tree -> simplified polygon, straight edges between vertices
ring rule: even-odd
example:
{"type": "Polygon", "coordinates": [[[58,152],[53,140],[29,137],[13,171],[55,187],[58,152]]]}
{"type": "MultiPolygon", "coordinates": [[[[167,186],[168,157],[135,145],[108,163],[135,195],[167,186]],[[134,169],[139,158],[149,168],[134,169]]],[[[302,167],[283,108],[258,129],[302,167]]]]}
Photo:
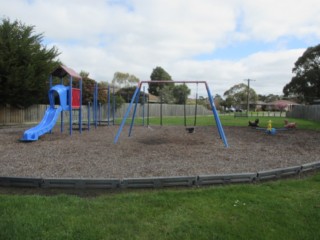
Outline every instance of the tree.
{"type": "Polygon", "coordinates": [[[83,78],[82,79],[90,77],[89,76],[89,72],[87,72],[83,70],[81,70],[79,75],[83,78]]]}
{"type": "MultiPolygon", "coordinates": [[[[89,103],[89,102],[92,103],[93,101],[94,87],[96,83],[96,81],[90,78],[89,77],[89,73],[82,70],[81,71],[79,75],[82,77],[82,103],[85,105],[89,103]]],[[[75,84],[74,86],[76,86],[75,84]]]]}
{"type": "MultiPolygon", "coordinates": [[[[134,94],[134,93],[136,89],[135,85],[130,87],[120,88],[122,89],[118,90],[117,94],[123,98],[126,103],[130,103],[134,94]]],[[[139,102],[142,103],[143,101],[143,96],[142,91],[139,97],[139,102]]]]}
{"type": "MultiPolygon", "coordinates": [[[[158,80],[167,81],[172,81],[171,76],[161,67],[156,67],[151,74],[150,78],[152,82],[153,81],[160,81],[158,80]]],[[[174,83],[162,84],[153,83],[149,83],[149,87],[148,89],[149,93],[154,95],[159,97],[160,93],[159,91],[166,85],[168,85],[170,90],[174,85],[174,83]]]]}
{"type": "MultiPolygon", "coordinates": [[[[245,103],[247,102],[248,86],[245,84],[242,83],[240,84],[235,85],[225,92],[224,94],[225,98],[226,96],[225,105],[229,107],[232,106],[240,106],[245,103]]],[[[258,98],[258,97],[255,91],[251,88],[250,87],[249,96],[249,102],[256,102],[258,98]]]]}
{"type": "MultiPolygon", "coordinates": [[[[98,102],[102,104],[104,104],[108,103],[108,89],[109,91],[108,85],[110,85],[106,82],[101,82],[97,83],[98,85],[98,102]]],[[[110,88],[110,95],[112,90],[110,88]]],[[[111,99],[110,100],[111,102],[111,99]]]]}
{"type": "Polygon", "coordinates": [[[277,101],[275,100],[280,100],[281,98],[281,96],[272,94],[264,95],[260,95],[259,93],[258,98],[259,100],[267,103],[270,102],[277,101]]]}
{"type": "Polygon", "coordinates": [[[176,100],[173,94],[173,89],[172,87],[168,85],[164,85],[161,89],[158,89],[159,97],[160,101],[163,103],[170,104],[175,103],[176,100]]]}
{"type": "MultiPolygon", "coordinates": [[[[214,98],[214,102],[216,109],[221,110],[222,110],[222,107],[225,107],[225,102],[222,97],[218,94],[216,94],[214,98]]],[[[210,107],[211,109],[211,106],[210,107]]]]}
{"type": "MultiPolygon", "coordinates": [[[[197,102],[198,105],[201,105],[210,110],[211,110],[211,105],[208,97],[199,96],[197,102]]],[[[217,95],[219,96],[218,93],[217,95]]],[[[215,99],[214,100],[215,102],[215,99]]]]}
{"type": "Polygon", "coordinates": [[[301,102],[312,103],[314,99],[320,99],[320,44],[313,47],[309,47],[303,54],[295,63],[292,71],[294,75],[292,78],[290,83],[286,84],[284,88],[283,87],[283,92],[286,97],[296,96],[301,102]]]}
{"type": "Polygon", "coordinates": [[[178,104],[185,104],[187,100],[189,95],[190,95],[191,91],[188,87],[188,86],[184,84],[182,85],[178,85],[173,87],[172,92],[172,94],[175,99],[175,103],[178,104]]]}
{"type": "MultiPolygon", "coordinates": [[[[94,79],[89,78],[89,72],[88,72],[81,70],[80,74],[79,74],[82,78],[82,101],[84,105],[88,104],[89,102],[92,103],[94,94],[95,85],[98,84],[98,102],[103,104],[107,103],[108,99],[107,97],[108,91],[108,85],[110,85],[106,82],[101,82],[97,83],[94,79]]],[[[78,82],[73,81],[73,87],[79,87],[78,82]]]]}
{"type": "Polygon", "coordinates": [[[17,107],[27,107],[33,104],[48,102],[48,78],[51,71],[57,67],[59,63],[56,59],[59,55],[58,50],[54,47],[49,49],[45,46],[42,45],[43,34],[34,34],[34,26],[27,26],[18,21],[10,22],[10,19],[2,19],[2,23],[0,25],[0,105],[4,105],[8,104],[17,107]]]}
{"type": "Polygon", "coordinates": [[[119,72],[115,72],[114,75],[112,82],[113,85],[116,85],[120,87],[129,87],[133,85],[135,85],[139,82],[139,78],[133,75],[131,75],[128,73],[119,72]]]}
{"type": "Polygon", "coordinates": [[[278,102],[275,106],[276,109],[280,111],[280,116],[281,116],[283,111],[285,111],[285,110],[288,106],[288,104],[283,102],[278,102]]]}

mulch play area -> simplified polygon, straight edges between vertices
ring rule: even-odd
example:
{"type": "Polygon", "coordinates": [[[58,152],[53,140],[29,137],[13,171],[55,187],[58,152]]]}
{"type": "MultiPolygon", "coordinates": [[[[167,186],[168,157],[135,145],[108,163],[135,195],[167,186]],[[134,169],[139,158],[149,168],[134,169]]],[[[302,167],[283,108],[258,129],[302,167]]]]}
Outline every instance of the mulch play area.
{"type": "Polygon", "coordinates": [[[132,136],[128,137],[128,126],[125,126],[117,144],[112,143],[119,126],[101,126],[96,129],[93,128],[89,131],[84,130],[82,134],[75,130],[70,137],[67,128],[65,133],[61,133],[57,127],[53,133],[42,136],[39,141],[27,143],[18,141],[28,127],[20,128],[0,128],[0,176],[24,177],[63,178],[123,178],[169,176],[187,176],[213,174],[244,173],[261,171],[300,165],[312,162],[319,161],[320,151],[320,133],[315,131],[298,129],[285,131],[279,131],[274,135],[269,135],[261,131],[245,127],[224,127],[225,134],[230,148],[225,148],[220,138],[216,127],[196,127],[194,133],[189,133],[183,126],[154,126],[150,127],[134,126],[132,136]]]}

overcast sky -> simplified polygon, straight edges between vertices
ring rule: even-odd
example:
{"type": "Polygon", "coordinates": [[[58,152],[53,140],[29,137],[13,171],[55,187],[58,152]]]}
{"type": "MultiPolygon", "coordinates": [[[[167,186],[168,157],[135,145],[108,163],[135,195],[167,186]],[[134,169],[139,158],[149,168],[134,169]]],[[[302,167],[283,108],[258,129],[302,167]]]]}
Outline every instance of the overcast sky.
{"type": "MultiPolygon", "coordinates": [[[[90,77],[98,81],[111,81],[115,72],[127,72],[136,76],[141,80],[149,80],[153,69],[158,66],[162,67],[172,76],[173,80],[206,80],[213,94],[222,94],[235,84],[246,83],[245,79],[254,79],[250,86],[259,94],[282,94],[283,87],[290,82],[295,61],[310,46],[314,46],[320,43],[320,0],[291,1],[285,0],[93,0],[0,0],[0,15],[14,20],[18,19],[27,25],[34,25],[37,33],[44,33],[44,44],[48,46],[56,46],[62,54],[58,57],[64,64],[78,72],[82,70],[90,73],[90,77]]],[[[200,95],[205,96],[204,89],[199,86],[200,95]]],[[[188,86],[194,90],[195,86],[188,86]]]]}

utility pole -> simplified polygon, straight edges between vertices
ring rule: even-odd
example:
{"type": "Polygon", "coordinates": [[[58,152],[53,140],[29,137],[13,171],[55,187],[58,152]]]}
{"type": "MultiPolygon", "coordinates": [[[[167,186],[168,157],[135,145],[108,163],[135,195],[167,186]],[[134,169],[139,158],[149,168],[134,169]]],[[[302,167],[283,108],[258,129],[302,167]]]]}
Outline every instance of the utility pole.
{"type": "Polygon", "coordinates": [[[246,79],[245,82],[246,80],[248,85],[247,94],[247,114],[249,114],[249,101],[250,87],[250,82],[252,81],[256,81],[252,79],[246,79]]]}

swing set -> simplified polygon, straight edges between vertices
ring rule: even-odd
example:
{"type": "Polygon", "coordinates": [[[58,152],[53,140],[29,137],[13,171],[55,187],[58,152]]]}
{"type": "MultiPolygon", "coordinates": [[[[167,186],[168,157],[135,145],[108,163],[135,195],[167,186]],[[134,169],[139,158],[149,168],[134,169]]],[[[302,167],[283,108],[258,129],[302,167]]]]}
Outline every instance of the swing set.
{"type": "MultiPolygon", "coordinates": [[[[147,126],[149,126],[150,110],[149,104],[150,106],[149,94],[146,99],[145,92],[145,87],[143,87],[143,96],[142,101],[144,106],[145,103],[147,98],[147,126]]],[[[185,129],[191,133],[192,133],[194,129],[194,127],[187,127],[187,118],[186,101],[184,101],[183,106],[184,124],[184,126],[187,128],[185,129]]],[[[195,104],[194,115],[193,126],[196,126],[197,116],[198,98],[198,82],[197,85],[195,99],[195,104]]],[[[160,126],[164,125],[163,124],[163,103],[162,92],[160,95],[160,126]]],[[[144,124],[145,112],[143,107],[142,117],[142,121],[144,126],[144,124]]]]}
{"type": "MultiPolygon", "coordinates": [[[[114,143],[117,143],[126,121],[134,105],[133,114],[130,126],[128,135],[130,138],[136,115],[137,106],[140,98],[141,88],[143,84],[150,84],[154,83],[161,84],[168,84],[168,81],[159,80],[157,81],[143,81],[139,82],[134,93],[130,103],[120,125],[120,126],[114,139],[114,143]]],[[[195,109],[194,126],[196,125],[197,117],[198,94],[198,84],[203,84],[205,85],[213,115],[220,137],[223,142],[225,147],[228,147],[227,139],[226,139],[223,128],[218,115],[217,111],[213,102],[213,98],[209,89],[208,85],[206,81],[170,81],[170,83],[189,84],[197,84],[196,100],[195,109]]],[[[187,126],[186,117],[186,105],[184,102],[184,123],[185,127],[187,126]]],[[[160,123],[162,126],[162,100],[160,103],[160,123]]],[[[190,127],[186,128],[191,134],[194,130],[194,127],[190,127]]]]}

